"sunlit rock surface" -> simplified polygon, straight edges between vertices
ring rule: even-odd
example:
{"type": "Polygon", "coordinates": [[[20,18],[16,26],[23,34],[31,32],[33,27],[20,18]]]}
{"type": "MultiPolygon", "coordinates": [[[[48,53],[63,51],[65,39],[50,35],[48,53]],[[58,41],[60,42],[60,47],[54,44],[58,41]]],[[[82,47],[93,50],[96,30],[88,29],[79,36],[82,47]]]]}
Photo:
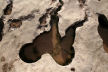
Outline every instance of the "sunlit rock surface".
{"type": "MultiPolygon", "coordinates": [[[[80,20],[84,19],[85,15],[85,11],[86,12],[88,17],[88,21],[84,23],[84,25],[76,29],[76,35],[74,45],[73,45],[75,49],[75,57],[72,62],[68,65],[64,66],[62,66],[56,63],[53,59],[50,54],[46,54],[42,55],[41,59],[38,61],[34,63],[29,64],[24,62],[20,59],[18,54],[20,49],[25,43],[28,43],[33,42],[31,41],[43,31],[37,28],[39,25],[39,18],[44,14],[45,14],[47,9],[52,7],[55,8],[59,5],[59,0],[56,1],[52,3],[52,0],[13,0],[13,7],[12,12],[10,15],[6,15],[3,17],[5,17],[4,21],[3,38],[1,42],[0,43],[0,72],[108,72],[108,53],[105,52],[103,48],[103,42],[101,38],[98,33],[97,28],[99,23],[98,22],[98,17],[96,13],[101,13],[106,15],[107,18],[108,16],[108,1],[106,0],[94,0],[96,1],[90,0],[86,0],[86,1],[83,7],[80,7],[79,5],[79,1],[75,0],[63,0],[64,4],[62,8],[58,13],[60,19],[59,24],[59,31],[62,36],[66,35],[65,34],[65,29],[75,22],[80,20]],[[22,16],[26,16],[29,14],[33,14],[35,17],[31,19],[26,19],[22,21],[22,26],[21,24],[20,28],[12,29],[9,28],[9,24],[8,20],[11,19],[18,19],[22,16]],[[71,71],[73,70],[74,67],[75,69],[75,71],[71,71]]],[[[4,15],[3,14],[3,10],[7,5],[9,0],[0,0],[0,16],[4,15]]],[[[49,24],[49,22],[50,18],[48,16],[47,20],[47,24],[49,24]]],[[[51,27],[49,27],[45,29],[49,29],[51,27]]]]}

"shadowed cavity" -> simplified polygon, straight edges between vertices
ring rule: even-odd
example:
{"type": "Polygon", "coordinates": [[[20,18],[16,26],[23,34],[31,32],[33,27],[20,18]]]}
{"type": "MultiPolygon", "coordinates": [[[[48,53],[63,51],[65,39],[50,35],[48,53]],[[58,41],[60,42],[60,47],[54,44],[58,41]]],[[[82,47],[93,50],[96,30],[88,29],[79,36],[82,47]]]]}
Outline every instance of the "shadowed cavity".
{"type": "Polygon", "coordinates": [[[108,53],[108,22],[107,17],[103,14],[98,14],[98,20],[99,24],[98,28],[98,32],[103,41],[103,46],[105,51],[108,53]]]}
{"type": "Polygon", "coordinates": [[[4,24],[3,19],[1,17],[0,20],[0,42],[2,39],[3,32],[4,24]]]}

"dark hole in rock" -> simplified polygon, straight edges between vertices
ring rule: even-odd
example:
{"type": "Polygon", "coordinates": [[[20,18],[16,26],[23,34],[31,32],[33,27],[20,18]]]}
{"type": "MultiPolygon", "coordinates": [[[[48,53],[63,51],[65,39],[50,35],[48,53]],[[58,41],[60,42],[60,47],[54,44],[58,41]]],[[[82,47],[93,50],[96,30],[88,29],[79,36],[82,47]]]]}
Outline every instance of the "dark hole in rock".
{"type": "Polygon", "coordinates": [[[4,15],[10,15],[12,12],[13,4],[12,0],[6,7],[4,10],[4,15]]]}
{"type": "Polygon", "coordinates": [[[22,24],[22,20],[18,19],[9,19],[8,21],[10,25],[10,28],[19,28],[22,24]]]}
{"type": "Polygon", "coordinates": [[[102,0],[97,0],[100,1],[102,0]]]}
{"type": "Polygon", "coordinates": [[[75,68],[71,68],[71,71],[75,71],[75,68]]]}
{"type": "Polygon", "coordinates": [[[1,17],[0,20],[0,42],[2,39],[3,32],[4,24],[3,19],[1,17]]]}
{"type": "Polygon", "coordinates": [[[39,55],[38,51],[35,50],[36,46],[35,48],[33,43],[27,43],[29,44],[25,44],[21,49],[19,53],[20,58],[25,62],[30,63],[34,62],[40,59],[40,55],[39,55]]]}
{"type": "Polygon", "coordinates": [[[51,15],[50,26],[51,24],[51,30],[47,32],[45,31],[35,38],[32,43],[30,43],[23,45],[19,52],[19,56],[24,62],[31,63],[38,61],[41,57],[41,55],[45,54],[46,53],[52,54],[51,55],[56,62],[61,65],[66,65],[70,63],[74,57],[75,53],[74,48],[73,49],[72,45],[74,42],[75,37],[75,33],[76,27],[82,26],[84,24],[82,23],[86,21],[86,19],[85,19],[81,21],[79,21],[72,25],[68,28],[67,27],[66,34],[65,36],[61,38],[61,36],[60,36],[58,27],[59,17],[56,15],[51,15]]]}
{"type": "Polygon", "coordinates": [[[108,54],[108,22],[107,17],[103,14],[99,14],[98,12],[98,20],[99,24],[98,28],[98,32],[103,41],[103,45],[104,49],[108,54]]]}

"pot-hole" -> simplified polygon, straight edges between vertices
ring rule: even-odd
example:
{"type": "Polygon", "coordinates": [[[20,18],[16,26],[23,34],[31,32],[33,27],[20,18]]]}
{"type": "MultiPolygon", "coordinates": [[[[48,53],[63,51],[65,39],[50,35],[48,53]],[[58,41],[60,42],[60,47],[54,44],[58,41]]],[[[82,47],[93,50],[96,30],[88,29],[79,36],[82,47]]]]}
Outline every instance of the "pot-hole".
{"type": "Polygon", "coordinates": [[[99,14],[98,12],[98,20],[99,24],[98,28],[98,32],[103,41],[103,46],[104,50],[108,53],[108,22],[107,17],[103,14],[99,14]]]}
{"type": "Polygon", "coordinates": [[[84,25],[82,24],[88,19],[81,20],[83,21],[78,21],[73,24],[69,27],[67,28],[65,34],[67,34],[63,37],[61,37],[61,34],[60,36],[58,27],[59,17],[56,15],[51,15],[51,18],[50,23],[51,27],[50,31],[46,32],[48,31],[45,31],[35,38],[32,43],[28,43],[23,45],[20,50],[19,52],[19,56],[24,62],[28,63],[32,63],[37,61],[42,57],[40,56],[46,53],[49,53],[57,63],[64,66],[64,65],[68,65],[71,62],[75,55],[75,51],[73,46],[72,46],[74,42],[75,36],[75,32],[77,27],[84,25]]]}

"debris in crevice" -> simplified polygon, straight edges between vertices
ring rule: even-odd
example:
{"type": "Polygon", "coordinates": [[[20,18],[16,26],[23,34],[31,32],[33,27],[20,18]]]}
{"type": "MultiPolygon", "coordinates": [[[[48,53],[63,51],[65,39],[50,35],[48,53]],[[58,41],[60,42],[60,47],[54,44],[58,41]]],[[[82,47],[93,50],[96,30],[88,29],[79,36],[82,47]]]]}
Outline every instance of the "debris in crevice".
{"type": "Polygon", "coordinates": [[[23,21],[28,20],[30,21],[35,18],[35,15],[33,14],[29,14],[26,16],[22,16],[18,18],[23,21]]]}
{"type": "Polygon", "coordinates": [[[39,19],[40,25],[39,23],[38,29],[43,29],[45,32],[45,28],[48,27],[48,23],[47,25],[48,21],[47,23],[47,18],[49,18],[51,11],[52,13],[53,8],[52,7],[47,9],[45,14],[42,15],[39,19]]]}
{"type": "Polygon", "coordinates": [[[103,46],[104,50],[108,53],[108,21],[107,17],[103,14],[96,13],[98,14],[98,20],[99,24],[98,28],[98,32],[103,41],[103,46]]]}
{"type": "Polygon", "coordinates": [[[65,3],[61,0],[59,0],[59,3],[57,8],[53,9],[51,13],[50,12],[51,15],[55,14],[59,14],[58,13],[61,9],[64,4],[65,3]]]}
{"type": "Polygon", "coordinates": [[[25,16],[20,16],[19,18],[15,19],[10,19],[7,21],[9,25],[9,31],[10,29],[13,30],[17,28],[20,28],[21,24],[22,26],[22,21],[30,20],[28,21],[30,21],[35,18],[35,14],[33,13],[38,12],[40,11],[38,10],[33,10],[31,13],[25,16]]]}
{"type": "Polygon", "coordinates": [[[30,11],[32,12],[30,13],[29,14],[24,16],[19,16],[21,17],[17,18],[23,21],[28,20],[30,21],[35,18],[35,13],[39,13],[39,12],[38,8],[37,10],[30,11]]]}
{"type": "Polygon", "coordinates": [[[78,0],[79,4],[79,5],[82,9],[85,4],[86,0],[78,0]]]}
{"type": "MultiPolygon", "coordinates": [[[[12,30],[16,29],[14,28],[18,28],[22,25],[22,21],[29,20],[30,21],[35,18],[35,14],[33,14],[37,12],[38,14],[39,10],[38,9],[36,10],[34,10],[29,14],[25,16],[20,16],[19,18],[15,19],[10,19],[8,20],[9,26],[9,31],[12,30]]],[[[13,1],[14,0],[7,0],[8,4],[4,10],[3,9],[4,14],[2,16],[3,21],[5,17],[5,15],[10,15],[12,13],[13,1]]]]}
{"type": "MultiPolygon", "coordinates": [[[[63,5],[64,4],[62,0],[59,0],[59,2],[57,6],[57,8],[53,8],[53,7],[47,9],[45,14],[44,14],[39,18],[40,26],[39,24],[38,29],[43,29],[45,32],[45,28],[48,27],[47,20],[47,18],[50,18],[48,17],[54,14],[59,14],[56,12],[60,11],[63,5]]],[[[52,0],[55,1],[57,0],[52,0]]]]}
{"type": "Polygon", "coordinates": [[[47,27],[46,21],[47,23],[46,19],[48,16],[48,14],[44,14],[43,16],[39,18],[40,26],[39,24],[38,28],[45,27],[47,27]]]}
{"type": "Polygon", "coordinates": [[[3,11],[4,13],[4,15],[10,15],[12,12],[13,5],[13,1],[10,1],[9,3],[3,11]]]}
{"type": "Polygon", "coordinates": [[[19,19],[10,19],[8,20],[9,24],[9,28],[18,28],[22,25],[22,21],[19,19]]]}

